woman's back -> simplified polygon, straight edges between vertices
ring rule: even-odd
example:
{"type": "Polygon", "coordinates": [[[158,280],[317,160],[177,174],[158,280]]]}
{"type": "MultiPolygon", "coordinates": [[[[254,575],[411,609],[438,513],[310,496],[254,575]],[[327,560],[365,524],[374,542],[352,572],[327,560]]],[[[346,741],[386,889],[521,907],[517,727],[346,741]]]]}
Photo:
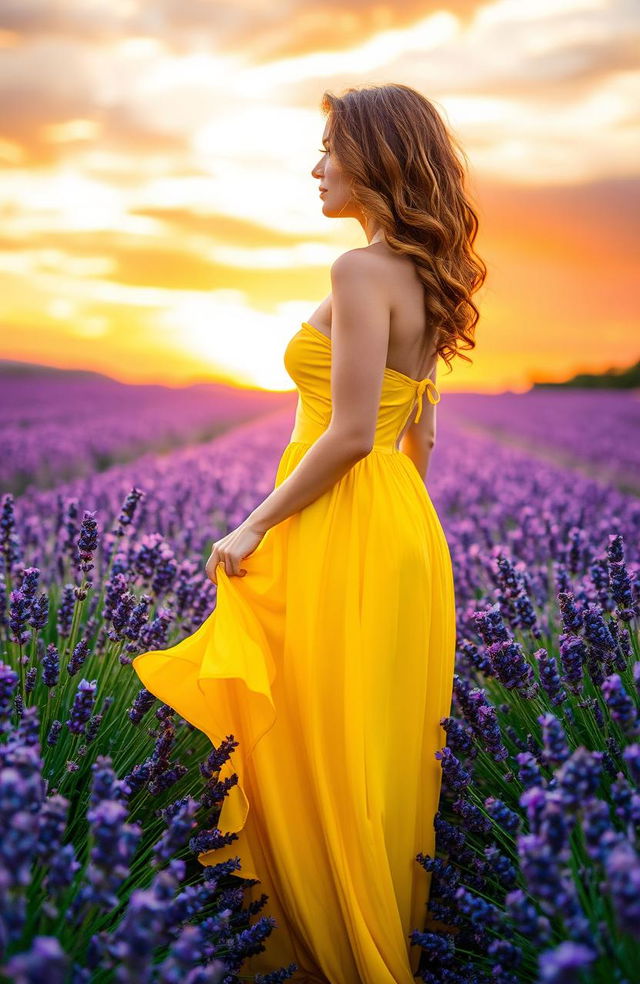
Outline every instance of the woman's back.
{"type": "MultiPolygon", "coordinates": [[[[404,255],[397,256],[383,241],[363,248],[379,260],[379,279],[384,284],[390,314],[388,351],[386,365],[416,379],[431,375],[436,365],[435,332],[426,324],[424,298],[424,286],[417,275],[415,264],[404,255]]],[[[330,292],[312,313],[309,322],[330,337],[332,328],[332,296],[330,292]]]]}

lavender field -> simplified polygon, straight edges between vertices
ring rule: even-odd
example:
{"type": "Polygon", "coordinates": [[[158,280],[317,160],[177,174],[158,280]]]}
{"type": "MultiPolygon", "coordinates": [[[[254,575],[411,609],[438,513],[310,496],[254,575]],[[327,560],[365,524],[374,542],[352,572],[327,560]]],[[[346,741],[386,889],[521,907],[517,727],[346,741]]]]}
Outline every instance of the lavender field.
{"type": "MultiPolygon", "coordinates": [[[[165,646],[194,631],[215,605],[216,591],[203,572],[211,542],[238,524],[272,488],[278,459],[293,427],[293,408],[277,407],[210,440],[194,443],[177,413],[173,432],[185,445],[159,455],[153,411],[148,412],[146,452],[97,472],[92,447],[80,444],[72,479],[14,494],[4,482],[0,508],[1,591],[0,702],[0,971],[10,981],[235,983],[248,978],[241,965],[279,929],[260,913],[265,897],[247,903],[247,882],[233,876],[234,861],[203,869],[195,855],[233,840],[215,825],[229,782],[218,777],[234,746],[233,735],[219,749],[141,687],[129,664],[137,652],[165,646]]],[[[520,396],[443,398],[427,486],[445,529],[454,562],[457,608],[457,665],[451,716],[443,721],[448,743],[440,753],[444,788],[436,821],[437,857],[420,854],[413,862],[434,874],[427,922],[412,931],[411,942],[422,953],[419,979],[432,984],[636,984],[640,977],[640,665],[638,588],[640,580],[640,498],[628,487],[638,462],[631,440],[636,403],[558,401],[556,393],[520,396]],[[520,446],[511,435],[568,454],[560,463],[520,446]],[[547,420],[547,434],[530,424],[533,417],[547,420]]],[[[47,451],[48,432],[35,418],[25,473],[35,474],[47,451]]],[[[275,968],[255,984],[299,979],[295,967],[275,968]]],[[[89,398],[84,417],[93,426],[89,398]]]]}
{"type": "Polygon", "coordinates": [[[150,449],[165,451],[177,446],[209,439],[241,421],[255,417],[277,407],[291,405],[292,394],[254,390],[216,384],[199,384],[182,388],[174,388],[158,385],[127,385],[99,374],[51,370],[41,377],[35,374],[0,371],[0,489],[18,494],[33,484],[39,487],[52,487],[62,480],[101,471],[113,464],[131,459],[150,449]]]}
{"type": "Polygon", "coordinates": [[[640,390],[532,389],[524,394],[505,393],[498,396],[479,394],[454,395],[449,401],[451,416],[469,428],[480,430],[529,450],[540,452],[559,463],[575,467],[603,481],[609,481],[640,495],[640,390]]]}

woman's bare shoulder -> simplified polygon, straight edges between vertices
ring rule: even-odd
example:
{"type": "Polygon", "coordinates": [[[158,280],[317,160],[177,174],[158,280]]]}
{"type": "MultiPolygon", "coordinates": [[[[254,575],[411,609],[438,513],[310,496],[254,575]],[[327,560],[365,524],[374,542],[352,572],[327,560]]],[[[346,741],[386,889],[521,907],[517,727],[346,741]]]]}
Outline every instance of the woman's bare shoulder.
{"type": "Polygon", "coordinates": [[[389,252],[378,251],[371,247],[355,247],[339,255],[333,262],[331,266],[331,278],[338,280],[353,278],[373,278],[377,284],[382,276],[392,278],[397,268],[398,258],[389,252]]]}

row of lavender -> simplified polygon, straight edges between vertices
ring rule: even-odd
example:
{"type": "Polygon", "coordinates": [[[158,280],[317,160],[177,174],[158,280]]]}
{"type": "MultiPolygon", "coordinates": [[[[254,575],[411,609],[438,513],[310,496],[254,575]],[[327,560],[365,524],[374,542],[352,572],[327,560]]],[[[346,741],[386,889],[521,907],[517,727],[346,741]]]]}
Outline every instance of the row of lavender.
{"type": "MultiPolygon", "coordinates": [[[[15,502],[5,496],[0,519],[4,580],[0,706],[4,743],[0,743],[0,971],[13,980],[50,981],[214,981],[236,984],[245,958],[279,930],[259,914],[264,899],[243,904],[245,883],[233,878],[234,862],[202,868],[195,855],[230,840],[215,824],[228,784],[217,777],[235,742],[213,751],[205,737],[140,688],[128,663],[137,652],[165,645],[198,627],[215,602],[215,588],[202,574],[211,541],[242,520],[272,486],[278,456],[292,428],[287,412],[204,445],[120,466],[49,492],[33,489],[15,502]]],[[[640,924],[638,681],[639,500],[464,432],[443,419],[430,471],[428,488],[444,524],[454,559],[458,608],[458,662],[447,747],[442,753],[443,795],[437,822],[438,859],[421,855],[415,860],[433,873],[430,927],[415,927],[411,942],[422,950],[422,979],[433,984],[602,981],[630,984],[637,979],[640,924]]],[[[262,979],[269,984],[291,977],[293,966],[262,979]]]]}
{"type": "Polygon", "coordinates": [[[498,396],[483,394],[453,395],[447,398],[447,412],[460,423],[484,429],[496,437],[546,452],[569,465],[587,465],[594,477],[615,483],[636,494],[640,492],[640,392],[636,390],[557,390],[533,389],[523,394],[505,393],[498,396]]]}
{"type": "Polygon", "coordinates": [[[33,484],[39,487],[53,487],[72,477],[86,476],[120,462],[135,458],[148,450],[162,451],[192,442],[208,440],[237,423],[292,403],[292,394],[253,390],[214,384],[200,384],[183,388],[173,388],[157,385],[127,385],[106,377],[97,376],[86,378],[64,374],[41,378],[29,374],[14,376],[4,374],[0,379],[0,489],[20,494],[33,484]]]}
{"type": "Polygon", "coordinates": [[[104,980],[217,982],[235,980],[235,971],[273,930],[272,920],[250,921],[261,903],[243,909],[244,890],[230,877],[237,864],[203,868],[195,859],[200,850],[227,842],[215,825],[226,787],[217,778],[235,743],[211,751],[210,742],[146,693],[129,667],[132,656],[143,648],[164,644],[170,633],[191,631],[215,605],[215,587],[203,576],[206,545],[243,517],[272,488],[278,449],[292,426],[289,412],[275,424],[246,425],[211,443],[164,456],[150,456],[64,485],[52,493],[34,488],[14,502],[10,494],[1,499],[0,546],[3,567],[0,672],[0,864],[0,973],[14,981],[99,981],[104,980]]]}

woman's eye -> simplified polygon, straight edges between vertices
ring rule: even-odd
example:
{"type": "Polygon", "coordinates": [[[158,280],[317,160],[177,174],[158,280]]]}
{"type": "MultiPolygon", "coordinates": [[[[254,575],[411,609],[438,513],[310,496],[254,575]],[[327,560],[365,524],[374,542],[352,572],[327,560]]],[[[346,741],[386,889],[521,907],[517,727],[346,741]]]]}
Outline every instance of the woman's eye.
{"type": "Polygon", "coordinates": [[[317,149],[321,152],[320,153],[324,154],[329,152],[328,149],[324,148],[319,148],[317,149]]]}

